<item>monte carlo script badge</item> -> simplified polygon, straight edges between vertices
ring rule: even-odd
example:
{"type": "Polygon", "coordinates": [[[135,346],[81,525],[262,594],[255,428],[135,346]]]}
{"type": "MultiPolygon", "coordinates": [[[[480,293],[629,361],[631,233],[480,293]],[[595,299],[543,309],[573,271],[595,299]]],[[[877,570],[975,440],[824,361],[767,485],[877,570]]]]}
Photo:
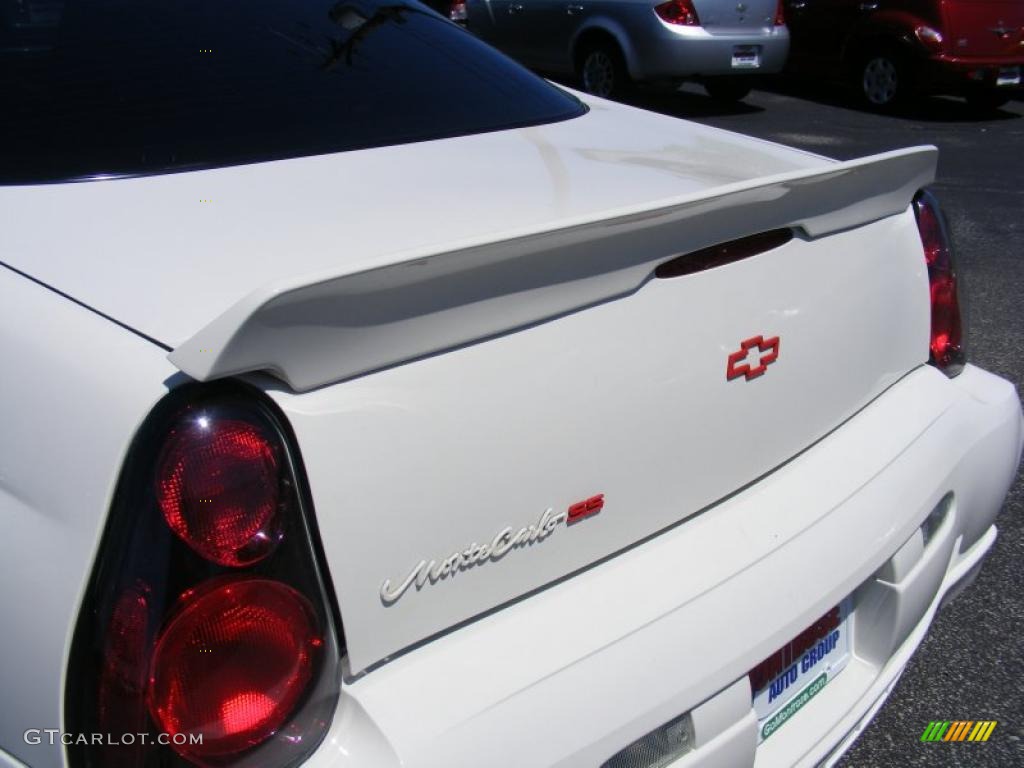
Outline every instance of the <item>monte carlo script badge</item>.
{"type": "Polygon", "coordinates": [[[422,560],[399,582],[395,584],[388,578],[380,586],[380,598],[385,605],[395,604],[413,585],[419,590],[469,568],[500,560],[513,550],[544,541],[561,525],[572,525],[600,512],[604,505],[604,494],[598,494],[570,506],[566,511],[555,513],[553,508],[547,508],[536,522],[516,530],[511,527],[506,527],[496,534],[488,543],[480,544],[476,542],[439,560],[422,560]]]}

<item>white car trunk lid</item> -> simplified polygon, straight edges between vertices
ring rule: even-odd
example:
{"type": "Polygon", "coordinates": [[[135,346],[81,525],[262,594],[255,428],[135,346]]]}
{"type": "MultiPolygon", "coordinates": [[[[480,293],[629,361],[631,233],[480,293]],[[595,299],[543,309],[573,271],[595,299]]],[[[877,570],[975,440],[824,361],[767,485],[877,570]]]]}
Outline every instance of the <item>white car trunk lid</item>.
{"type": "MultiPolygon", "coordinates": [[[[585,568],[699,512],[778,466],[822,437],[928,356],[928,290],[923,255],[911,212],[906,212],[812,240],[802,234],[785,245],[725,266],[674,278],[652,278],[627,295],[505,334],[301,394],[272,392],[296,428],[346,629],[352,673],[430,636],[585,568]],[[727,376],[745,363],[761,375],[727,376]]],[[[650,245],[639,233],[634,246],[641,251],[650,245]]]]}
{"type": "Polygon", "coordinates": [[[357,672],[420,641],[570,575],[696,513],[783,463],[847,418],[927,355],[928,292],[921,247],[907,206],[916,189],[933,179],[935,153],[927,148],[841,163],[596,100],[586,117],[547,126],[419,144],[151,178],[0,189],[1,261],[173,349],[172,360],[195,379],[247,374],[279,402],[296,432],[345,629],[350,671],[357,672]],[[669,280],[651,277],[656,266],[694,250],[777,228],[793,228],[792,242],[736,263],[669,280]],[[728,360],[759,335],[766,348],[748,349],[748,366],[779,354],[762,376],[726,379],[728,360]],[[595,513],[567,527],[569,508],[595,513]]]}

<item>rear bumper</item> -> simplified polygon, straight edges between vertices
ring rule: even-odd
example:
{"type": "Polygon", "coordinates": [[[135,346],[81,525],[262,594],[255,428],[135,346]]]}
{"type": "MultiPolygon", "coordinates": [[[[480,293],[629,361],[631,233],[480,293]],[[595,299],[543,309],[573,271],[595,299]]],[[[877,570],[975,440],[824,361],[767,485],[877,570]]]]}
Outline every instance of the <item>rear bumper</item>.
{"type": "Polygon", "coordinates": [[[720,76],[743,76],[781,72],[785,63],[789,47],[789,34],[786,27],[771,27],[758,29],[710,32],[702,27],[685,27],[665,24],[651,13],[649,28],[638,45],[626,53],[627,62],[632,78],[639,80],[648,80],[720,76]],[[755,68],[737,68],[733,66],[733,55],[737,46],[755,46],[759,53],[759,65],[755,68]]]}
{"type": "Polygon", "coordinates": [[[331,731],[309,766],[445,766],[465,764],[468,756],[492,766],[595,766],[652,729],[691,710],[697,746],[676,767],[808,765],[837,758],[879,707],[924,635],[943,598],[972,577],[995,539],[994,520],[1017,469],[1022,445],[1021,404],[1011,384],[971,366],[953,381],[927,366],[911,373],[839,429],[761,481],[698,516],[575,577],[414,650],[345,685],[331,731]],[[746,672],[849,594],[854,598],[854,661],[759,748],[746,672]],[[926,547],[921,542],[920,526],[937,507],[943,511],[926,547]]]}
{"type": "Polygon", "coordinates": [[[922,87],[927,91],[961,95],[981,89],[993,89],[1011,91],[1018,86],[1001,86],[997,84],[1000,70],[1009,67],[1018,67],[1024,70],[1024,57],[978,57],[972,58],[941,56],[934,56],[923,61],[921,69],[922,87]]]}

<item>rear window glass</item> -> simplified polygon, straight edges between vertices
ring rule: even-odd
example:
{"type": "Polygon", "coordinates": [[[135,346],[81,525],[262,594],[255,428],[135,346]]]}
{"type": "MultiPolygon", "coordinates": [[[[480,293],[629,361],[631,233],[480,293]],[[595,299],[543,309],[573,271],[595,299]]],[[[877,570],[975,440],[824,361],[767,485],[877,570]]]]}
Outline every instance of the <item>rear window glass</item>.
{"type": "Polygon", "coordinates": [[[582,114],[586,108],[576,99],[539,78],[419,3],[317,0],[0,0],[0,183],[13,184],[153,173],[228,165],[418,141],[563,120],[582,114]]]}

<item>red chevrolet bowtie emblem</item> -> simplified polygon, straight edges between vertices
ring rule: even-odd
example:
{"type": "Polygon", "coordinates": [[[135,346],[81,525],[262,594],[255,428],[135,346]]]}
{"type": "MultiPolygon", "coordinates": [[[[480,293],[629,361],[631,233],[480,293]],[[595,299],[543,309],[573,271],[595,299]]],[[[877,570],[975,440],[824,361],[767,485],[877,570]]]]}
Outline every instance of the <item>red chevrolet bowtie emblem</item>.
{"type": "Polygon", "coordinates": [[[740,350],[729,355],[727,369],[727,381],[743,376],[749,381],[765,373],[768,365],[776,361],[779,355],[780,341],[778,336],[766,339],[759,335],[741,342],[740,350]],[[751,350],[755,350],[755,365],[746,362],[751,350]]]}

